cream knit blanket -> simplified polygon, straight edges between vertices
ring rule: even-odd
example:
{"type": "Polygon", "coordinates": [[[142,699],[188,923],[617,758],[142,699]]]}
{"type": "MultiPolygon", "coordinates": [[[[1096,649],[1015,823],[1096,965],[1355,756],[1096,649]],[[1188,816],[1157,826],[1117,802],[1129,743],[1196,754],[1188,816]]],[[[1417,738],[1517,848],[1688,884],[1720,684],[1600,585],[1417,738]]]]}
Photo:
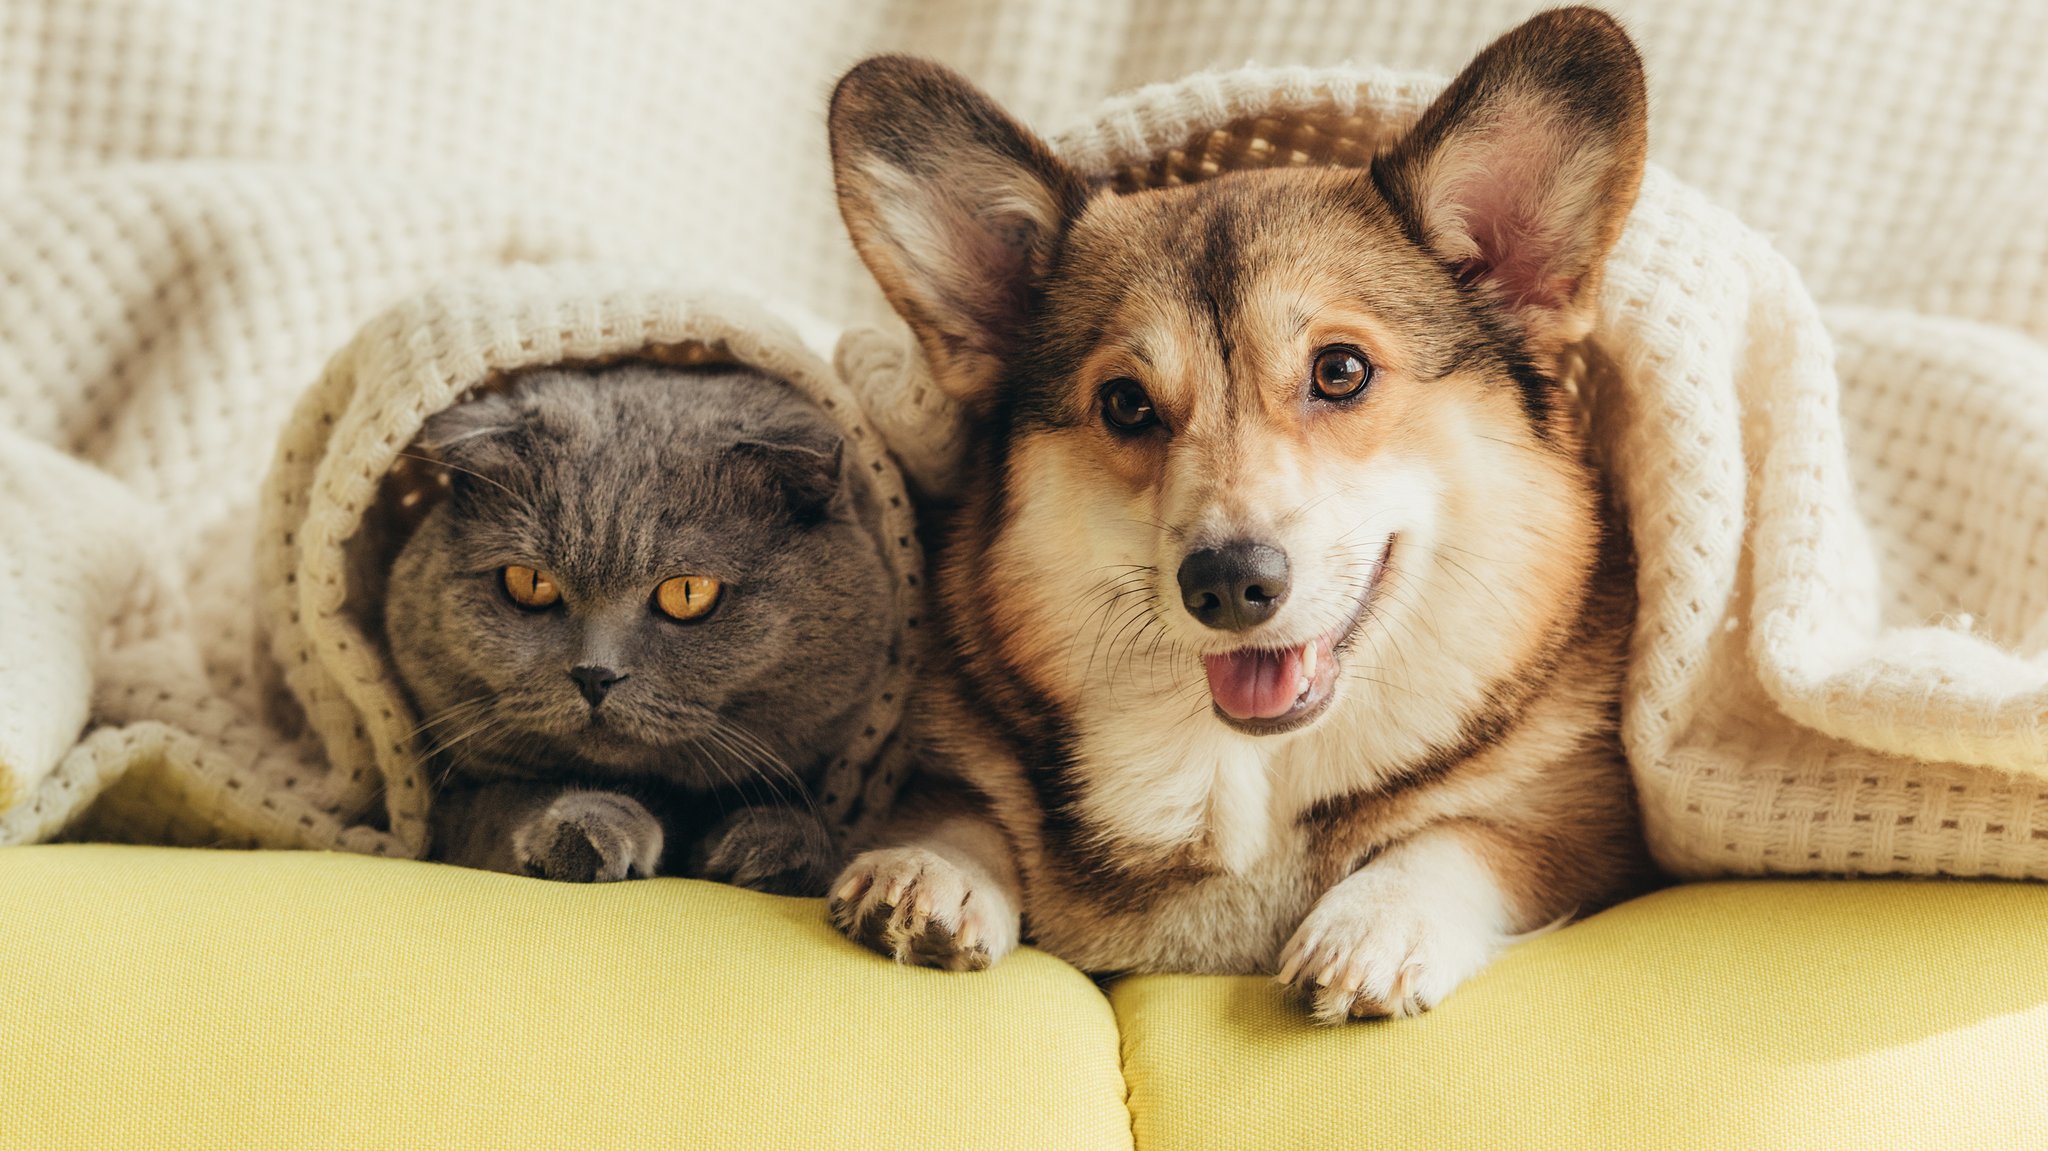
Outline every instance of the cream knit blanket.
{"type": "MultiPolygon", "coordinates": [[[[153,635],[130,646],[115,640],[100,669],[92,732],[62,755],[48,783],[25,804],[27,837],[47,833],[75,817],[74,833],[161,841],[329,847],[412,857],[425,851],[432,784],[421,757],[421,722],[394,671],[381,624],[384,584],[397,551],[446,488],[446,473],[412,447],[428,417],[535,368],[602,365],[630,358],[680,366],[735,363],[785,381],[819,405],[844,431],[848,463],[865,477],[862,516],[895,580],[891,598],[871,606],[874,624],[896,637],[877,695],[851,745],[824,769],[814,803],[834,827],[860,834],[866,821],[886,815],[909,762],[896,735],[922,645],[923,566],[910,493],[864,402],[789,326],[744,297],[678,288],[673,270],[565,264],[523,265],[454,279],[388,310],[361,329],[303,396],[278,440],[253,536],[254,599],[234,602],[238,636],[257,635],[247,690],[230,693],[191,678],[191,635],[153,635]]],[[[96,530],[51,534],[98,543],[102,551],[54,550],[38,557],[45,572],[89,576],[79,587],[108,593],[100,598],[65,597],[44,618],[66,625],[57,637],[29,632],[27,638],[85,668],[95,647],[93,631],[135,564],[131,546],[150,539],[135,519],[100,525],[95,500],[129,511],[118,487],[69,464],[92,483],[66,512],[96,530]]],[[[921,412],[913,397],[885,390],[877,397],[899,423],[921,412]]],[[[116,623],[149,616],[154,604],[122,604],[116,623]]],[[[219,558],[225,565],[246,562],[245,540],[219,558]]],[[[688,403],[689,376],[678,373],[675,402],[688,403]]],[[[70,668],[63,687],[79,693],[81,676],[70,668]]],[[[882,387],[904,379],[898,360],[882,387]]],[[[174,603],[177,590],[152,587],[174,603]]]]}
{"type": "MultiPolygon", "coordinates": [[[[655,261],[686,270],[640,291],[710,281],[772,306],[821,348],[838,325],[882,314],[833,217],[820,122],[829,78],[864,51],[885,47],[941,54],[1058,136],[1067,155],[1107,179],[1200,153],[1210,130],[1276,147],[1251,163],[1321,155],[1297,122],[1365,147],[1417,107],[1430,83],[1389,73],[1290,71],[1199,79],[1090,109],[1105,93],[1250,58],[1327,66],[1349,58],[1447,70],[1535,5],[1503,0],[1213,7],[1063,0],[990,6],[771,4],[712,21],[681,5],[430,4],[377,0],[261,8],[0,3],[0,843],[70,833],[416,851],[415,808],[363,799],[404,774],[305,684],[342,666],[316,641],[292,703],[265,690],[281,639],[259,637],[260,603],[277,603],[276,564],[257,585],[257,492],[295,403],[365,320],[447,277],[524,260],[655,261]]],[[[1622,8],[1652,66],[1654,154],[1677,173],[1654,172],[1610,274],[1588,387],[1637,532],[1645,597],[1625,730],[1659,856],[1682,873],[1841,870],[2048,876],[2048,349],[2048,70],[2048,8],[2006,5],[1697,0],[1622,8]]],[[[918,368],[893,328],[850,338],[838,365],[913,472],[942,476],[952,446],[884,393],[916,394],[918,368]]],[[[605,291],[562,280],[560,306],[584,318],[604,312],[605,291]]],[[[361,492],[383,482],[375,457],[344,454],[361,492]]]]}

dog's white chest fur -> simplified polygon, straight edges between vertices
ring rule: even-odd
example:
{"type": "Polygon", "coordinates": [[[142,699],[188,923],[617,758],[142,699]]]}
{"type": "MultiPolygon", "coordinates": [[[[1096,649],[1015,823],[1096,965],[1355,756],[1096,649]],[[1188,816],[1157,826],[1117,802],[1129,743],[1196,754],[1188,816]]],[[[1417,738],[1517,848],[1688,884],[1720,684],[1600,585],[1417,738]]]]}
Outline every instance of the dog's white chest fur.
{"type": "Polygon", "coordinates": [[[1244,875],[1292,835],[1297,812],[1276,793],[1274,774],[1280,751],[1226,732],[1204,714],[1163,732],[1151,725],[1107,717],[1081,740],[1085,780],[1081,809],[1089,827],[1137,855],[1164,855],[1192,850],[1231,874],[1244,875]]]}

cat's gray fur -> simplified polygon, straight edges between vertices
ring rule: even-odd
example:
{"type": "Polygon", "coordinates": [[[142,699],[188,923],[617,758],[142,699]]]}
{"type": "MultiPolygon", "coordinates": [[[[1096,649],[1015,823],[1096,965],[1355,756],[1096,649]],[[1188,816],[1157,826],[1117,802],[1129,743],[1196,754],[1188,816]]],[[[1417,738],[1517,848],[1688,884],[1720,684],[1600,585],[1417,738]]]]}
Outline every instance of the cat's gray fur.
{"type": "Polygon", "coordinates": [[[457,406],[428,420],[420,445],[450,467],[453,489],[408,541],[392,568],[384,617],[390,652],[424,720],[425,739],[447,781],[434,800],[434,857],[472,866],[579,881],[681,873],[789,894],[820,894],[838,866],[833,834],[817,819],[810,791],[823,764],[841,750],[876,692],[891,644],[890,578],[875,540],[858,515],[862,477],[843,465],[840,434],[829,417],[785,384],[755,373],[630,366],[591,372],[553,371],[526,376],[502,393],[457,406]],[[723,579],[718,605],[705,619],[679,624],[651,607],[655,586],[684,573],[723,579]],[[500,571],[510,563],[549,572],[563,593],[557,608],[523,611],[504,593],[500,571]],[[569,668],[603,665],[622,677],[595,705],[586,702],[569,668]]]}

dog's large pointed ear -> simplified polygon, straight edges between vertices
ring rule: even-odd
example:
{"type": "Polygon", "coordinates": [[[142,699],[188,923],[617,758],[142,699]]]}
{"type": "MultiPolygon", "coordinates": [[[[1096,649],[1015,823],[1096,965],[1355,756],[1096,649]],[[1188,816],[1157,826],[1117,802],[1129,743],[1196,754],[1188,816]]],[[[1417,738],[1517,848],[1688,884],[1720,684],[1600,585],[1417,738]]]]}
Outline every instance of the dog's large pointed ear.
{"type": "Polygon", "coordinates": [[[1532,352],[1546,357],[1588,332],[1601,270],[1636,198],[1646,157],[1647,101],[1642,64],[1629,38],[1613,18],[1593,8],[1564,8],[1539,14],[1490,45],[1456,78],[1405,137],[1374,161],[1373,176],[1414,236],[1465,284],[1499,302],[1521,327],[1532,352]]]}
{"type": "Polygon", "coordinates": [[[1021,334],[1034,282],[1044,273],[1065,222],[1079,211],[1087,195],[1085,182],[1033,135],[963,77],[935,63],[904,56],[878,56],[859,64],[839,82],[831,102],[830,137],[839,202],[854,243],[891,302],[917,335],[942,390],[969,401],[987,393],[1021,334]]]}

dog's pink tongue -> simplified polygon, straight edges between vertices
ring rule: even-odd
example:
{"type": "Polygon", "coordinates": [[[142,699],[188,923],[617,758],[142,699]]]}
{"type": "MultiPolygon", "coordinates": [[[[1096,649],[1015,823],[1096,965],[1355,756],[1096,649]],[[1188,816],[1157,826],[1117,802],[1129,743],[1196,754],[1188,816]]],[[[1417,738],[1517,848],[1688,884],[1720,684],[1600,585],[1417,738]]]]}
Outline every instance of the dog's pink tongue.
{"type": "Polygon", "coordinates": [[[1294,648],[1279,652],[1249,649],[1204,658],[1212,699],[1227,715],[1239,720],[1276,718],[1291,710],[1299,693],[1302,648],[1294,648]]]}

